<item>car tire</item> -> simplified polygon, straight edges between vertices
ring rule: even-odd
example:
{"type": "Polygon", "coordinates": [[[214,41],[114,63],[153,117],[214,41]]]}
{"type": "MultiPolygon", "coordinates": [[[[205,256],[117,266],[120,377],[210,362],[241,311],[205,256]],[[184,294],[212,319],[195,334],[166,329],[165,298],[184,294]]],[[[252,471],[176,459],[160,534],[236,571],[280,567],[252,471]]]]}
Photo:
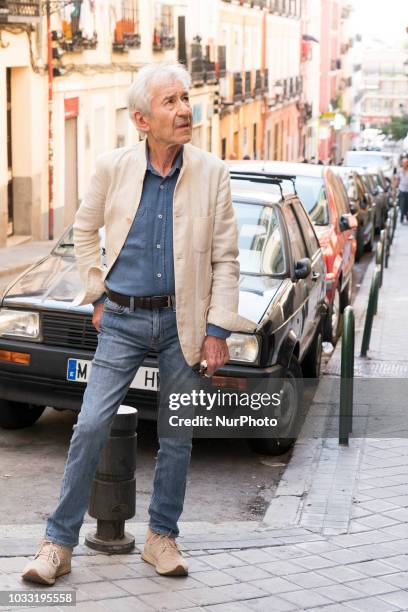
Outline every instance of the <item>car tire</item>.
{"type": "Polygon", "coordinates": [[[280,437],[270,438],[248,438],[247,442],[252,451],[258,454],[273,456],[282,455],[292,447],[296,440],[301,424],[303,400],[303,377],[301,368],[298,359],[294,356],[292,356],[289,364],[284,373],[282,380],[287,381],[288,389],[290,390],[289,397],[292,402],[286,415],[286,419],[283,425],[284,431],[281,430],[280,437]]]}
{"type": "Polygon", "coordinates": [[[45,406],[38,406],[30,403],[26,403],[4,400],[0,400],[0,427],[6,429],[19,429],[32,426],[40,417],[45,410],[45,406]]]}
{"type": "Polygon", "coordinates": [[[341,334],[342,320],[341,312],[342,302],[339,287],[336,287],[334,298],[332,303],[330,304],[326,319],[325,326],[324,335],[324,339],[329,342],[334,346],[336,345],[337,341],[341,334]]]}
{"type": "Polygon", "coordinates": [[[364,249],[365,252],[372,252],[374,244],[375,236],[375,230],[373,226],[373,228],[370,237],[370,241],[365,244],[364,249]]]}
{"type": "Polygon", "coordinates": [[[346,286],[341,293],[341,312],[343,313],[344,309],[349,305],[351,304],[352,292],[352,273],[350,273],[349,280],[346,286]]]}
{"type": "Polygon", "coordinates": [[[319,378],[320,374],[322,357],[322,346],[323,336],[322,331],[320,323],[315,333],[313,340],[309,349],[302,363],[302,369],[304,378],[311,378],[315,379],[319,378]]]}

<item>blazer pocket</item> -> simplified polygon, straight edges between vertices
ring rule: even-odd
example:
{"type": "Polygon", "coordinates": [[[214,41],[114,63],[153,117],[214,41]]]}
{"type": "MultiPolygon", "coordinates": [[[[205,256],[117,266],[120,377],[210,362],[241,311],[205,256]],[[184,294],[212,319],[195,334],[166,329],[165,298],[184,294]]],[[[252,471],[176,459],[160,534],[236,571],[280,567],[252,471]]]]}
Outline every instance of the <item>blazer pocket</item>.
{"type": "Polygon", "coordinates": [[[207,252],[210,248],[213,234],[214,214],[206,217],[193,217],[193,247],[195,251],[202,252],[207,252]]]}

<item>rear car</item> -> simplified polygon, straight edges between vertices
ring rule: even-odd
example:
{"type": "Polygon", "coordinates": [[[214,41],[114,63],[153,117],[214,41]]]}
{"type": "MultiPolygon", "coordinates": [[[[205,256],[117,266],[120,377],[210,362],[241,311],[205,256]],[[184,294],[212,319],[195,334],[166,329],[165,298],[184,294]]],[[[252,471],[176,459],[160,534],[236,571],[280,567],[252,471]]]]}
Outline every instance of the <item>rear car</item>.
{"type": "Polygon", "coordinates": [[[340,176],[346,189],[349,200],[351,212],[356,215],[358,225],[356,238],[357,244],[355,260],[358,261],[366,250],[371,252],[374,244],[375,222],[375,204],[373,200],[367,192],[362,177],[355,169],[347,167],[341,166],[336,167],[332,166],[332,170],[340,176]]]}
{"type": "Polygon", "coordinates": [[[341,179],[327,166],[298,163],[276,162],[230,162],[231,176],[253,172],[263,175],[273,181],[276,177],[292,179],[297,193],[311,220],[323,251],[326,267],[326,295],[328,310],[324,331],[324,338],[335,344],[341,332],[342,310],[350,303],[352,287],[352,269],[355,261],[357,220],[351,212],[347,193],[341,179]]]}
{"type": "MultiPolygon", "coordinates": [[[[286,385],[295,391],[281,419],[280,436],[275,438],[253,438],[248,441],[254,450],[275,454],[285,451],[294,441],[289,434],[303,406],[296,381],[304,374],[314,377],[319,375],[321,355],[322,323],[325,312],[325,269],[322,253],[312,225],[290,182],[277,181],[273,187],[259,189],[259,184],[247,180],[233,183],[233,199],[239,231],[239,255],[241,268],[239,313],[259,323],[254,334],[234,333],[229,338],[230,361],[211,379],[214,386],[228,389],[243,388],[253,380],[286,385]]],[[[41,415],[45,406],[79,411],[97,343],[97,334],[91,322],[92,306],[73,307],[72,302],[80,287],[79,275],[73,252],[72,229],[68,229],[50,255],[33,266],[8,287],[2,299],[0,311],[0,427],[15,428],[32,425],[41,415]]],[[[125,399],[126,404],[137,407],[141,418],[155,420],[157,415],[158,365],[157,354],[152,351],[146,358],[131,384],[125,399]]]]}

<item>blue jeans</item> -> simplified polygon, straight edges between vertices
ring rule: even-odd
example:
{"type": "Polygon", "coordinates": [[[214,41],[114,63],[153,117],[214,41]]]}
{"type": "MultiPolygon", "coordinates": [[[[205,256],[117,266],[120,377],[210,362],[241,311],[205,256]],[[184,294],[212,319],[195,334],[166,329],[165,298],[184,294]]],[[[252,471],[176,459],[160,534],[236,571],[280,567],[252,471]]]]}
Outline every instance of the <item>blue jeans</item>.
{"type": "MultiPolygon", "coordinates": [[[[168,409],[168,394],[197,383],[198,377],[187,364],[182,353],[178,337],[175,311],[171,308],[150,310],[138,308],[132,311],[107,299],[104,306],[98,343],[89,380],[84,394],[82,406],[70,444],[58,506],[48,518],[45,537],[59,544],[72,547],[78,545],[78,536],[89,501],[91,487],[101,451],[106,442],[114,416],[125,397],[129,386],[145,356],[150,350],[156,350],[159,356],[160,390],[159,416],[163,415],[168,409]]],[[[177,523],[183,509],[187,475],[192,445],[191,436],[159,437],[159,449],[154,478],[154,487],[149,509],[151,531],[176,537],[179,533],[177,523]]]]}

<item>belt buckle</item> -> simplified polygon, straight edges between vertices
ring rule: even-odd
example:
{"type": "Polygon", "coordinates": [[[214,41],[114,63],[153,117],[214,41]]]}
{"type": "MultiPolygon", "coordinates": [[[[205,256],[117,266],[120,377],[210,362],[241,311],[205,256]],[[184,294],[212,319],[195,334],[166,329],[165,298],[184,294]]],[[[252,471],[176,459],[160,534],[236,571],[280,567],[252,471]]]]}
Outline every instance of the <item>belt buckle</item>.
{"type": "Polygon", "coordinates": [[[134,312],[135,310],[135,298],[132,296],[130,296],[129,301],[129,308],[131,312],[134,312]]]}

